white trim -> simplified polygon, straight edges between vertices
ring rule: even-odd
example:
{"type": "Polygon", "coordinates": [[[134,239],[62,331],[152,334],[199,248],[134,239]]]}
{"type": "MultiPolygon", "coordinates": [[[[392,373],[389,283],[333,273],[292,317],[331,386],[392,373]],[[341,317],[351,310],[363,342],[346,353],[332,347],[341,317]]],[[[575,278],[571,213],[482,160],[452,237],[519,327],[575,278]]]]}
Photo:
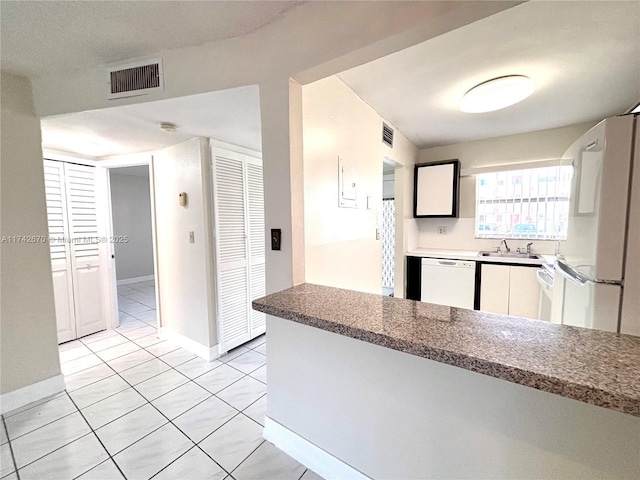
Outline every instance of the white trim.
{"type": "Polygon", "coordinates": [[[370,480],[370,477],[355,469],[341,460],[295,433],[269,417],[265,415],[265,423],[263,433],[263,437],[284,452],[322,477],[328,480],[335,479],[347,479],[370,480]]]}
{"type": "Polygon", "coordinates": [[[116,168],[149,165],[153,156],[153,152],[140,152],[140,153],[112,155],[101,157],[99,157],[99,165],[108,168],[116,168]]]}
{"type": "Polygon", "coordinates": [[[64,391],[66,387],[63,374],[60,374],[50,378],[4,394],[0,395],[0,414],[4,414],[11,411],[50,396],[64,391]]]}
{"type": "Polygon", "coordinates": [[[237,145],[225,142],[217,139],[209,138],[210,146],[213,148],[228,150],[233,152],[256,157],[262,158],[262,153],[259,151],[237,145]]]}
{"type": "Polygon", "coordinates": [[[46,160],[62,161],[63,162],[80,164],[90,166],[98,166],[98,157],[91,156],[87,155],[83,155],[75,153],[52,149],[43,148],[43,158],[46,160]]]}
{"type": "Polygon", "coordinates": [[[167,328],[168,327],[159,327],[158,334],[159,338],[169,341],[175,344],[208,361],[211,361],[220,357],[219,345],[215,345],[212,347],[208,347],[185,336],[167,328]]]}
{"type": "Polygon", "coordinates": [[[136,277],[134,277],[126,279],[117,280],[117,284],[118,286],[132,284],[141,282],[154,280],[155,276],[153,274],[151,275],[136,277]]]}

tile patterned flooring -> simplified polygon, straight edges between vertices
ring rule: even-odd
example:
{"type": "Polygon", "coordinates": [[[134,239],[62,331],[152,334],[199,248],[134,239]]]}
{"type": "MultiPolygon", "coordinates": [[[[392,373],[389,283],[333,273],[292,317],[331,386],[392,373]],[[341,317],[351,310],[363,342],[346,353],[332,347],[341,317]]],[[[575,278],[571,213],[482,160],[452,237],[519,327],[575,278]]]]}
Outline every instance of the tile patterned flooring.
{"type": "Polygon", "coordinates": [[[207,479],[316,480],[321,478],[262,438],[262,428],[266,411],[266,335],[259,337],[213,361],[208,362],[175,345],[157,338],[154,282],[143,282],[119,287],[120,327],[60,345],[60,358],[68,389],[64,392],[1,416],[0,475],[1,480],[28,479],[175,479],[194,480],[207,479]]]}

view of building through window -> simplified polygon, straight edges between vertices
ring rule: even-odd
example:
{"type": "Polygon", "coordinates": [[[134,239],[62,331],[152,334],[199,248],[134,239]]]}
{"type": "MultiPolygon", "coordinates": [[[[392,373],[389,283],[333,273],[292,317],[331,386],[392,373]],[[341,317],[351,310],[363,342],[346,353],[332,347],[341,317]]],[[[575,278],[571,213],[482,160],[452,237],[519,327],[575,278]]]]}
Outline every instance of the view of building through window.
{"type": "Polygon", "coordinates": [[[503,238],[544,239],[553,240],[566,238],[572,168],[565,166],[546,167],[478,174],[476,178],[476,229],[475,233],[477,238],[503,238]]]}

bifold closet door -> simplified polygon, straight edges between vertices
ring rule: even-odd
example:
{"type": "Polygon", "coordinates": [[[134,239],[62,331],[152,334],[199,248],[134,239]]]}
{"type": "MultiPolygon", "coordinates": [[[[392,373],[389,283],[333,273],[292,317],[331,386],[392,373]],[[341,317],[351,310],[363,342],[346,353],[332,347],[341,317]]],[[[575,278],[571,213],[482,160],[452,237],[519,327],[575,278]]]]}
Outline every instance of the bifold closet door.
{"type": "Polygon", "coordinates": [[[100,253],[100,232],[98,226],[98,220],[96,200],[95,168],[81,165],[65,163],[65,172],[69,229],[71,236],[75,241],[71,243],[70,253],[73,270],[74,300],[77,336],[81,337],[102,330],[106,328],[106,317],[104,312],[102,272],[104,267],[100,253]]]}
{"type": "Polygon", "coordinates": [[[64,173],[64,163],[44,160],[44,168],[47,214],[49,234],[51,259],[58,340],[59,344],[77,338],[76,330],[71,259],[67,215],[64,173]]]}
{"type": "Polygon", "coordinates": [[[46,196],[55,304],[59,343],[64,342],[106,329],[106,317],[104,312],[102,275],[103,261],[99,246],[100,239],[98,225],[95,192],[95,168],[61,162],[44,160],[46,196]]]}
{"type": "Polygon", "coordinates": [[[217,253],[219,317],[221,340],[221,351],[227,351],[249,340],[250,336],[248,307],[249,303],[247,243],[247,235],[245,209],[244,166],[242,155],[215,149],[212,158],[213,164],[215,201],[217,253]]]}
{"type": "MultiPolygon", "coordinates": [[[[264,202],[263,169],[261,159],[245,156],[246,166],[246,191],[249,233],[249,260],[250,282],[249,288],[251,301],[266,295],[265,248],[265,225],[264,202]]],[[[251,338],[264,333],[266,328],[266,315],[250,308],[250,322],[251,338]]]]}
{"type": "Polygon", "coordinates": [[[214,188],[215,233],[216,243],[216,259],[218,275],[218,295],[221,351],[227,351],[265,332],[265,315],[251,309],[251,300],[265,295],[265,246],[262,165],[260,159],[224,150],[213,148],[212,153],[214,188]]]}

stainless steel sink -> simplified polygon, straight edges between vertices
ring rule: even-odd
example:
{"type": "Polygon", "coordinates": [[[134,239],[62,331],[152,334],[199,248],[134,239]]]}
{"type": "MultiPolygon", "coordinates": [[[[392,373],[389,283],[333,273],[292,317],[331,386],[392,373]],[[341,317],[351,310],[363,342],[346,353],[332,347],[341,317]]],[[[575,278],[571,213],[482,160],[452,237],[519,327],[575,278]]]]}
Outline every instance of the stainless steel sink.
{"type": "Polygon", "coordinates": [[[543,258],[537,254],[517,253],[519,252],[512,253],[512,252],[507,253],[499,252],[495,252],[481,251],[477,256],[484,257],[511,258],[518,259],[522,259],[539,260],[543,258]]]}

